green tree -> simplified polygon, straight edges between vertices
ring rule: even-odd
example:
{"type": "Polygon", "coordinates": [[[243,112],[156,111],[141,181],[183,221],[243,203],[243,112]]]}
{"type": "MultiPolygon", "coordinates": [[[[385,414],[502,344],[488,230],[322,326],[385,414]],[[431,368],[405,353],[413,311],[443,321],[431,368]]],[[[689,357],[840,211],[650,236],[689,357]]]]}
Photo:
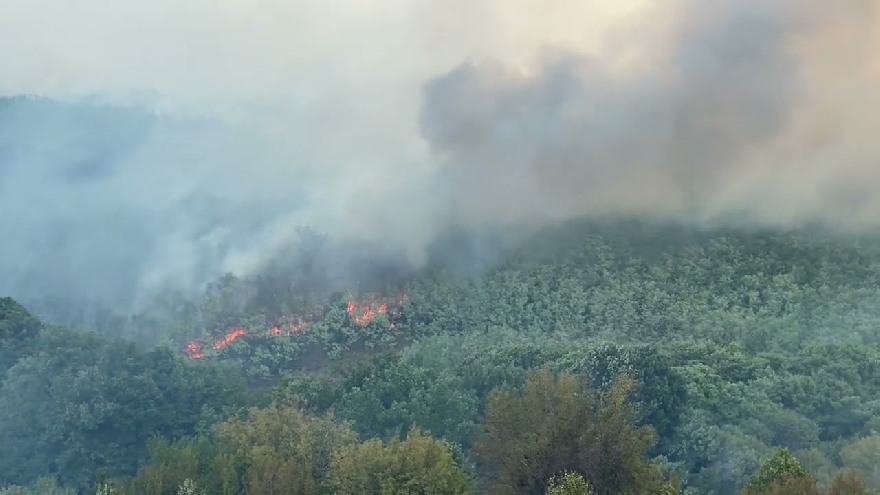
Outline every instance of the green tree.
{"type": "Polygon", "coordinates": [[[857,471],[849,470],[842,470],[836,474],[829,484],[825,495],[871,495],[872,492],[864,479],[857,471]]]}
{"type": "Polygon", "coordinates": [[[356,442],[357,437],[348,423],[337,424],[331,415],[320,417],[311,416],[296,408],[274,406],[264,409],[251,409],[246,417],[235,418],[217,426],[217,438],[230,448],[236,458],[243,459],[247,467],[246,486],[249,493],[281,493],[285,490],[292,490],[296,493],[316,493],[319,485],[328,474],[333,453],[339,449],[356,442]]]}
{"type": "Polygon", "coordinates": [[[846,467],[854,470],[860,474],[873,488],[880,489],[880,434],[874,433],[874,434],[861,438],[842,448],[840,452],[840,457],[846,467]]]}
{"type": "Polygon", "coordinates": [[[687,405],[687,391],[685,379],[674,369],[670,358],[655,346],[642,345],[634,346],[624,346],[609,344],[595,346],[586,346],[582,349],[571,352],[560,359],[560,363],[565,371],[583,374],[592,378],[593,386],[601,389],[611,386],[620,375],[626,374],[632,377],[638,383],[632,394],[632,401],[636,404],[640,423],[652,426],[661,442],[673,438],[683,418],[687,405]]]}
{"type": "Polygon", "coordinates": [[[478,402],[476,396],[463,388],[459,379],[447,371],[429,370],[407,362],[397,356],[387,355],[373,361],[352,374],[341,387],[340,395],[333,407],[340,417],[352,420],[362,438],[378,437],[388,439],[402,435],[413,425],[429,431],[434,435],[463,445],[472,433],[478,416],[478,402]]]}
{"type": "Polygon", "coordinates": [[[589,484],[583,476],[579,474],[570,472],[566,472],[564,475],[551,479],[546,495],[592,495],[593,492],[589,484]]]}
{"type": "Polygon", "coordinates": [[[476,487],[473,480],[464,468],[457,463],[449,445],[417,429],[412,429],[405,440],[396,437],[387,444],[376,438],[360,444],[343,447],[333,455],[328,484],[333,493],[344,495],[377,494],[384,495],[411,494],[440,495],[453,495],[476,494],[476,487]]]}
{"type": "Polygon", "coordinates": [[[569,471],[582,473],[597,494],[651,493],[667,485],[658,466],[646,461],[646,454],[656,441],[651,427],[637,425],[635,409],[629,400],[634,384],[631,379],[622,378],[607,391],[598,393],[590,389],[583,378],[563,373],[557,377],[546,369],[530,374],[522,393],[504,388],[491,392],[484,419],[473,448],[492,493],[544,494],[550,479],[558,473],[569,471]]]}
{"type": "Polygon", "coordinates": [[[322,485],[329,472],[333,453],[346,446],[354,444],[358,438],[348,423],[336,423],[331,415],[313,416],[293,407],[272,406],[265,408],[252,408],[245,413],[217,425],[211,437],[200,437],[172,443],[160,438],[150,443],[150,460],[133,479],[120,481],[119,486],[126,487],[131,495],[155,495],[174,493],[188,480],[209,493],[227,495],[246,493],[258,495],[293,494],[320,494],[322,485]]]}
{"type": "Polygon", "coordinates": [[[77,494],[77,490],[60,486],[54,478],[40,478],[32,487],[10,486],[0,488],[0,495],[73,495],[77,494]]]}
{"type": "Polygon", "coordinates": [[[167,348],[157,348],[145,351],[130,343],[106,339],[96,335],[54,330],[41,335],[36,352],[21,360],[10,369],[0,391],[0,401],[8,405],[0,410],[0,476],[19,484],[26,485],[45,475],[57,476],[61,484],[82,489],[89,485],[99,466],[114,476],[133,474],[146,455],[146,441],[157,433],[173,439],[195,434],[200,422],[242,402],[245,397],[244,384],[233,370],[219,363],[188,363],[167,348]]]}
{"type": "Polygon", "coordinates": [[[148,443],[149,458],[134,477],[127,479],[102,481],[102,485],[126,495],[175,495],[188,480],[210,493],[221,495],[235,495],[241,492],[243,485],[239,472],[244,469],[244,464],[234,457],[228,448],[208,438],[198,437],[172,442],[158,436],[148,443]]]}
{"type": "Polygon", "coordinates": [[[0,299],[0,380],[6,371],[14,365],[16,361],[33,351],[34,344],[42,328],[42,323],[31,315],[26,309],[11,298],[5,297],[0,299]]]}
{"type": "Polygon", "coordinates": [[[803,495],[820,494],[816,485],[816,478],[802,467],[794,456],[786,449],[781,449],[761,466],[760,470],[749,482],[743,492],[746,495],[761,495],[765,494],[782,495],[803,495]]]}

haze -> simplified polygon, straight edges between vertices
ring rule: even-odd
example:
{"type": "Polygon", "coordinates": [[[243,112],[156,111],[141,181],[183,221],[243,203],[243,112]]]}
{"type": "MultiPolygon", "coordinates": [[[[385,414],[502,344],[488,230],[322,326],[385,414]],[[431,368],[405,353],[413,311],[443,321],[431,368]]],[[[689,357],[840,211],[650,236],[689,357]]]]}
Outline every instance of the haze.
{"type": "Polygon", "coordinates": [[[622,214],[714,225],[731,219],[786,228],[816,222],[848,230],[874,230],[880,221],[880,141],[873,136],[880,114],[880,14],[876,0],[734,1],[616,2],[500,0],[283,2],[271,0],[127,1],[0,0],[0,93],[37,95],[82,104],[66,115],[10,105],[0,111],[0,291],[27,300],[48,290],[86,295],[128,309],[162,286],[193,290],[223,270],[245,274],[258,268],[305,224],[337,236],[363,237],[405,250],[417,262],[436,235],[450,225],[487,225],[510,222],[532,226],[588,215],[622,214]],[[96,116],[79,117],[95,106],[96,116]]]}

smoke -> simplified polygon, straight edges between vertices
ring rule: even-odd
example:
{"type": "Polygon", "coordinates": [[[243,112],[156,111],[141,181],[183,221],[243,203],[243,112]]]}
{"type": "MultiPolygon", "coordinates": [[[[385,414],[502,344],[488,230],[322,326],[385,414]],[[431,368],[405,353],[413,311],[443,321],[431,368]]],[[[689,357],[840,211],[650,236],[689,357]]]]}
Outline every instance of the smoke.
{"type": "Polygon", "coordinates": [[[450,204],[457,218],[480,222],[503,218],[543,222],[585,215],[626,214],[714,223],[731,219],[785,226],[822,222],[853,227],[876,227],[880,221],[880,147],[868,130],[880,123],[880,59],[870,55],[880,48],[880,20],[877,2],[698,1],[682,0],[643,17],[611,35],[597,55],[574,51],[564,46],[542,51],[524,66],[481,61],[467,63],[427,84],[420,125],[452,186],[450,204]]]}
{"type": "Polygon", "coordinates": [[[414,262],[422,262],[432,241],[448,227],[513,223],[536,226],[586,215],[625,215],[716,223],[731,219],[789,227],[818,221],[855,229],[874,228],[880,220],[880,142],[870,134],[880,123],[880,11],[871,0],[817,1],[697,0],[608,2],[516,0],[332,0],[294,4],[277,0],[111,2],[106,0],[6,0],[0,4],[0,93],[42,95],[55,100],[0,100],[0,290],[25,299],[47,293],[86,296],[128,309],[169,285],[191,291],[226,269],[243,274],[259,269],[307,224],[336,237],[362,238],[408,252],[414,262]]]}

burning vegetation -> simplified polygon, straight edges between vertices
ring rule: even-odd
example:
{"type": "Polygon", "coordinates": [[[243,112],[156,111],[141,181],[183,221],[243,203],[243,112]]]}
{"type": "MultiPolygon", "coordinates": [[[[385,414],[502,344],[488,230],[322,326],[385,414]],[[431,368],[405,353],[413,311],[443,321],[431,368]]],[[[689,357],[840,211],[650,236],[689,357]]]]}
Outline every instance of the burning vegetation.
{"type": "MultiPolygon", "coordinates": [[[[213,340],[207,348],[216,351],[226,348],[239,338],[249,335],[261,335],[265,337],[272,337],[281,336],[292,337],[304,334],[312,323],[323,318],[325,311],[296,315],[280,315],[272,326],[262,332],[247,329],[240,326],[232,327],[217,339],[213,340]]],[[[394,298],[384,298],[377,296],[361,299],[349,298],[346,307],[346,311],[352,323],[358,327],[364,328],[383,314],[389,315],[389,329],[395,329],[402,313],[402,308],[408,296],[404,293],[394,298]]],[[[206,346],[207,342],[202,338],[191,342],[185,346],[184,351],[187,357],[194,359],[200,359],[205,357],[206,346]]]]}

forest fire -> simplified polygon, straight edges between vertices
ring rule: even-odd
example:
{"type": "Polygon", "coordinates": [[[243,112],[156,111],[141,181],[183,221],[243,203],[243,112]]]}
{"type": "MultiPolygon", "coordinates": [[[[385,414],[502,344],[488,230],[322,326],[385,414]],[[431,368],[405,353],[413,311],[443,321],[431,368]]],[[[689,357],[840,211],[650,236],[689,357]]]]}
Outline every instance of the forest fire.
{"type": "Polygon", "coordinates": [[[347,306],[347,311],[357,326],[364,327],[376,318],[380,314],[386,314],[388,311],[388,305],[384,303],[376,305],[368,303],[359,305],[352,301],[350,301],[347,306]]]}
{"type": "MultiPolygon", "coordinates": [[[[406,294],[402,294],[394,300],[394,309],[390,310],[389,303],[378,298],[358,301],[350,299],[346,306],[346,311],[354,324],[362,328],[374,321],[379,315],[392,313],[391,316],[399,315],[399,310],[407,298],[406,294]]],[[[308,317],[282,315],[275,324],[263,333],[266,336],[292,336],[304,334],[311,322],[319,318],[313,314],[308,317]]],[[[253,334],[242,327],[234,327],[217,340],[211,344],[211,349],[218,351],[228,346],[241,337],[253,334]]],[[[186,356],[193,359],[200,359],[205,357],[203,341],[197,340],[188,344],[184,349],[186,356]]],[[[389,325],[390,330],[396,328],[396,323],[392,320],[389,325]]]]}

